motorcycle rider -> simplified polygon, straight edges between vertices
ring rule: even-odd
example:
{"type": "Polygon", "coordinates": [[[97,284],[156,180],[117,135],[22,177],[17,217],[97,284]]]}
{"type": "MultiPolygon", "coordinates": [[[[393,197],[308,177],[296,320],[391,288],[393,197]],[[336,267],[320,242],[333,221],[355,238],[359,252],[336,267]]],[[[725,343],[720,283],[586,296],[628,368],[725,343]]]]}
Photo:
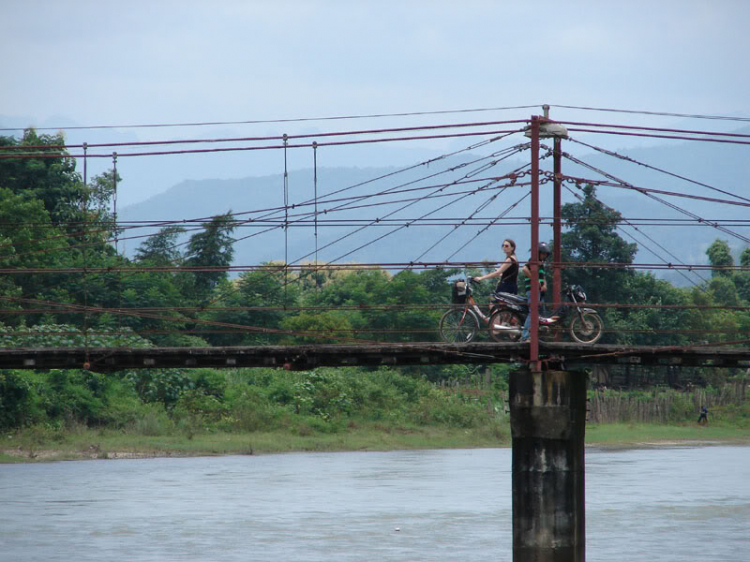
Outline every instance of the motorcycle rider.
{"type": "MultiPolygon", "coordinates": [[[[545,262],[551,252],[547,243],[541,242],[538,247],[538,257],[539,267],[538,271],[540,299],[540,305],[547,290],[545,262]]],[[[520,342],[529,342],[529,333],[531,321],[530,307],[531,301],[531,272],[528,263],[522,269],[525,276],[524,283],[526,291],[527,304],[529,308],[529,313],[525,319],[520,342]]]]}
{"type": "Polygon", "coordinates": [[[496,277],[501,277],[496,287],[495,292],[501,292],[517,294],[517,279],[519,267],[517,258],[515,254],[516,244],[512,239],[504,239],[502,246],[502,250],[506,253],[506,258],[502,264],[494,271],[484,275],[472,278],[475,282],[496,277]]]}

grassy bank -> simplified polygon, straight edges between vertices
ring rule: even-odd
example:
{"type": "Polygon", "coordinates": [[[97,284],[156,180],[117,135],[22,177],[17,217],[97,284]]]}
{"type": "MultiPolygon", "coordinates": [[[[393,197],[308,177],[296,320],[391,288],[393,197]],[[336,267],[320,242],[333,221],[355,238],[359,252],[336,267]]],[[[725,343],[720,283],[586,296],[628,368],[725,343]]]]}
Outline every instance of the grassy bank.
{"type": "Polygon", "coordinates": [[[723,443],[750,444],[750,432],[747,428],[721,425],[714,425],[700,426],[696,424],[668,425],[654,424],[588,424],[586,430],[586,445],[617,446],[635,446],[647,444],[669,444],[673,443],[690,444],[723,443]]]}
{"type": "MultiPolygon", "coordinates": [[[[389,369],[322,368],[307,372],[265,369],[226,371],[138,371],[109,376],[83,371],[52,371],[48,373],[0,371],[0,462],[237,454],[262,454],[301,451],[340,451],[495,447],[510,446],[508,407],[507,367],[494,366],[489,371],[446,369],[412,374],[389,369]]],[[[591,391],[586,442],[591,445],[630,446],[656,442],[750,442],[750,402],[744,395],[723,388],[700,390],[701,395],[662,389],[647,391],[591,391]],[[695,424],[698,406],[709,404],[709,426],[695,424]]]]}
{"type": "Polygon", "coordinates": [[[308,435],[297,435],[282,431],[266,431],[247,433],[213,433],[209,434],[149,436],[117,431],[83,429],[72,433],[65,432],[51,438],[42,438],[32,430],[0,437],[0,462],[26,462],[81,459],[101,459],[184,456],[237,455],[325,451],[377,451],[411,449],[473,448],[508,446],[511,442],[508,429],[495,424],[469,429],[430,427],[387,426],[380,424],[368,424],[332,434],[315,432],[308,435]]]}
{"type": "MultiPolygon", "coordinates": [[[[490,424],[476,428],[414,427],[371,424],[350,427],[343,431],[331,434],[314,432],[308,435],[297,435],[282,431],[266,431],[247,433],[210,433],[188,436],[180,434],[149,436],[119,431],[82,429],[45,436],[33,429],[0,437],[0,462],[36,462],[81,459],[100,459],[265,454],[297,452],[344,451],[371,451],[429,449],[509,447],[511,443],[510,430],[507,420],[502,424],[490,424]]],[[[724,426],[633,424],[589,424],[586,430],[586,443],[591,446],[624,447],[679,444],[696,445],[723,443],[750,444],[750,431],[743,428],[724,426]]]]}

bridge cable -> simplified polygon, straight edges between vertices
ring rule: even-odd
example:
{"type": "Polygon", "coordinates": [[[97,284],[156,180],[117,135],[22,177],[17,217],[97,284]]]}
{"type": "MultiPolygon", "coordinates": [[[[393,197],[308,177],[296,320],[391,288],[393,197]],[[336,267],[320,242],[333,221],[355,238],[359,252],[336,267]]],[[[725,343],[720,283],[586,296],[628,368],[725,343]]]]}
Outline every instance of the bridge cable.
{"type": "Polygon", "coordinates": [[[284,167],[283,186],[284,208],[285,215],[284,226],[284,233],[285,249],[284,260],[285,282],[284,301],[285,309],[287,305],[287,290],[288,268],[288,216],[289,204],[288,181],[287,153],[288,139],[286,132],[283,136],[284,148],[284,167]]]}
{"type": "MultiPolygon", "coordinates": [[[[682,265],[686,265],[675,255],[632,223],[613,208],[607,205],[597,197],[592,196],[598,203],[611,212],[616,212],[619,216],[619,220],[625,223],[661,249],[682,265]]],[[[662,260],[666,264],[672,265],[666,260],[641,241],[642,246],[646,249],[658,259],[662,260]]],[[[705,289],[691,279],[681,270],[677,270],[679,274],[694,286],[699,288],[705,291],[705,289]]],[[[619,225],[615,224],[616,227],[636,242],[640,242],[628,233],[619,225]]],[[[688,269],[695,275],[705,283],[707,280],[696,272],[688,269]]],[[[573,192],[566,186],[567,189],[577,198],[582,201],[581,196],[573,192]]],[[[548,146],[543,147],[552,155],[552,151],[548,146]]],[[[579,189],[581,189],[579,181],[573,183],[579,189]]]]}
{"type": "MultiPolygon", "coordinates": [[[[619,186],[634,190],[677,211],[712,227],[731,236],[739,239],[750,244],[750,239],[725,227],[723,227],[717,223],[703,218],[655,195],[648,190],[637,187],[615,176],[597,168],[563,151],[563,156],[570,160],[595,172],[617,183],[619,186]]],[[[685,195],[685,197],[692,199],[699,199],[698,197],[685,195]]],[[[740,203],[734,203],[738,205],[744,205],[740,203]]]]}
{"type": "MultiPolygon", "coordinates": [[[[368,224],[354,230],[323,247],[324,249],[347,238],[352,235],[357,233],[385,218],[387,218],[429,197],[442,192],[450,187],[455,186],[461,180],[471,177],[474,172],[479,170],[473,170],[468,172],[462,177],[455,180],[431,192],[425,196],[417,199],[387,214],[372,221],[368,224]]],[[[519,149],[514,151],[499,159],[493,162],[485,164],[481,167],[484,169],[495,165],[501,161],[520,151],[519,149]]],[[[353,252],[350,252],[332,261],[337,261],[353,252]]],[[[308,254],[296,260],[292,263],[296,263],[302,259],[309,256],[308,254]]],[[[463,166],[460,165],[451,169],[452,172],[463,166]]],[[[469,193],[471,194],[476,193],[477,189],[469,193]]],[[[400,230],[405,227],[400,227],[395,231],[400,230]]],[[[356,249],[361,249],[369,244],[366,245],[356,249]]],[[[424,215],[419,219],[423,218],[428,215],[424,215]]],[[[373,242],[383,238],[381,237],[373,242]]]]}
{"type": "MultiPolygon", "coordinates": [[[[87,158],[84,156],[84,189],[82,201],[82,206],[84,226],[84,232],[83,239],[87,240],[88,236],[85,234],[86,230],[85,226],[88,219],[88,192],[87,169],[87,158]]],[[[86,245],[82,248],[83,266],[83,281],[84,305],[88,307],[88,283],[86,267],[88,262],[86,245]]],[[[89,318],[87,312],[83,317],[85,357],[85,363],[89,363],[89,343],[88,324],[89,318]]],[[[87,155],[87,147],[84,143],[84,155],[87,155]]]]}
{"type": "MultiPolygon", "coordinates": [[[[432,163],[440,161],[459,154],[485,146],[503,139],[513,133],[508,133],[477,142],[472,144],[467,147],[429,159],[407,167],[361,182],[342,188],[321,196],[323,199],[381,180],[424,166],[428,166],[432,163]]],[[[228,293],[223,291],[208,303],[209,305],[235,293],[239,290],[238,287],[230,287],[228,293]]],[[[237,239],[234,242],[249,238],[258,234],[272,230],[277,227],[272,227],[260,233],[237,239]]],[[[313,201],[308,199],[301,204],[308,204],[313,201]]],[[[380,193],[386,193],[394,189],[391,188],[380,193]]],[[[427,177],[433,177],[439,174],[433,174],[427,177]]],[[[264,216],[273,216],[273,212],[264,216]]],[[[407,182],[405,185],[416,182],[407,182]]],[[[285,284],[285,290],[288,283],[288,280],[285,284]]],[[[423,181],[423,178],[415,181],[423,181]]],[[[481,158],[476,161],[483,160],[481,158]]]]}
{"type": "Polygon", "coordinates": [[[631,157],[593,145],[571,138],[567,138],[572,142],[586,146],[601,153],[629,162],[636,164],[641,166],[685,181],[727,195],[731,196],[746,202],[750,202],[750,199],[741,196],[736,194],[684,176],[653,166],[637,160],[631,157]]]}
{"type": "MultiPolygon", "coordinates": [[[[402,187],[415,184],[425,180],[442,174],[451,172],[461,168],[492,157],[502,151],[497,152],[492,155],[482,157],[467,163],[462,163],[442,171],[397,185],[374,194],[367,194],[359,196],[355,196],[350,202],[333,208],[324,210],[325,214],[342,209],[351,208],[354,202],[364,199],[381,196],[395,191],[402,187]]],[[[356,188],[393,175],[395,173],[391,173],[352,186],[335,191],[320,197],[323,199],[350,189],[356,188]]],[[[467,148],[450,154],[441,156],[399,171],[406,171],[422,165],[426,165],[449,156],[455,155],[469,149],[467,148]]],[[[271,227],[265,231],[256,233],[246,237],[235,239],[236,242],[262,234],[275,228],[271,227]]],[[[472,146],[487,144],[504,137],[498,137],[472,146]]],[[[295,206],[309,205],[313,200],[308,200],[295,206]]],[[[275,213],[270,213],[259,218],[262,219],[272,217],[275,213]]],[[[247,220],[243,225],[258,219],[258,218],[247,220]]],[[[303,218],[309,218],[313,214],[305,214],[303,218]]],[[[506,151],[511,149],[502,149],[506,151]]]]}
{"type": "MultiPolygon", "coordinates": [[[[113,152],[112,156],[113,160],[113,179],[114,183],[113,200],[113,215],[114,223],[115,245],[115,256],[116,262],[119,266],[120,259],[119,250],[119,228],[117,222],[117,203],[118,189],[117,166],[117,152],[113,152]]],[[[118,309],[122,309],[122,268],[118,266],[118,309]]],[[[122,334],[122,317],[118,314],[118,341],[122,334]]]]}
{"type": "Polygon", "coordinates": [[[314,228],[315,250],[315,260],[314,279],[316,295],[318,294],[319,283],[318,274],[318,263],[319,265],[318,256],[318,200],[317,193],[318,181],[317,150],[317,142],[313,142],[314,170],[314,196],[315,200],[314,215],[314,222],[315,220],[314,228]]]}
{"type": "Polygon", "coordinates": [[[448,232],[416,258],[412,260],[417,262],[447,238],[456,232],[457,229],[463,226],[477,214],[483,211],[490,205],[502,194],[510,187],[515,186],[518,179],[524,175],[524,173],[520,171],[525,167],[527,167],[531,164],[526,164],[511,172],[510,183],[492,196],[475,209],[470,215],[463,219],[460,223],[453,225],[453,230],[449,230],[448,232]]]}
{"type": "Polygon", "coordinates": [[[716,120],[720,120],[742,122],[749,122],[750,118],[712,115],[691,114],[649,111],[591,107],[564,105],[557,105],[549,104],[550,107],[590,111],[607,112],[633,114],[637,114],[651,116],[658,116],[677,117],[693,119],[716,120]]]}
{"type": "MultiPolygon", "coordinates": [[[[658,254],[646,244],[636,239],[633,235],[629,233],[617,223],[615,226],[631,239],[640,244],[648,251],[658,259],[671,266],[671,263],[658,254]]],[[[652,238],[621,217],[620,219],[660,248],[667,253],[679,263],[685,265],[680,259],[652,238]]],[[[695,287],[705,291],[705,288],[686,275],[681,269],[675,269],[679,274],[695,287]]],[[[582,203],[584,198],[579,194],[574,192],[567,186],[564,187],[582,203]]],[[[616,210],[604,203],[598,198],[594,197],[597,202],[612,212],[616,210]]],[[[707,282],[707,280],[687,265],[689,271],[690,271],[704,282],[707,282]]],[[[576,183],[576,187],[581,188],[576,183]]]]}
{"type": "Polygon", "coordinates": [[[505,217],[508,213],[514,209],[524,200],[530,196],[530,191],[528,191],[518,200],[507,208],[488,224],[481,229],[467,242],[460,247],[444,260],[449,263],[453,257],[460,251],[474,241],[491,227],[495,225],[501,219],[505,217]]]}

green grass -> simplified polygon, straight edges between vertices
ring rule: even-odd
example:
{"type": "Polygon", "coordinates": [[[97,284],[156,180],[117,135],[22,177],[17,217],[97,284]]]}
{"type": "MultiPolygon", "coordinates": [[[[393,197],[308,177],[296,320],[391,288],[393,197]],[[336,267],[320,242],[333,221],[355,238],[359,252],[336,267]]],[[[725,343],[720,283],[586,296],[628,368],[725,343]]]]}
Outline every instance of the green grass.
{"type": "Polygon", "coordinates": [[[75,459],[134,458],[156,456],[200,456],[242,454],[260,454],[308,451],[384,451],[388,450],[498,447],[510,445],[509,430],[496,426],[488,426],[470,429],[435,427],[388,426],[373,423],[350,428],[336,433],[324,433],[312,431],[307,435],[294,434],[287,431],[275,431],[244,433],[196,433],[190,437],[182,434],[152,436],[107,430],[101,431],[87,429],[41,436],[33,430],[0,437],[0,462],[35,461],[51,461],[75,459]]]}
{"type": "MultiPolygon", "coordinates": [[[[16,434],[0,436],[0,463],[49,461],[88,459],[266,454],[296,452],[335,451],[373,451],[431,449],[507,447],[511,444],[509,427],[505,424],[468,429],[441,427],[416,427],[369,423],[350,426],[336,433],[325,433],[312,430],[307,434],[302,435],[282,430],[245,433],[197,433],[190,436],[177,432],[167,435],[144,435],[139,433],[81,428],[65,431],[52,431],[34,428],[16,434]]],[[[588,424],[586,430],[586,444],[596,446],[635,446],[650,444],[750,443],[750,429],[715,424],[706,426],[694,424],[672,425],[626,424],[588,424]]]]}
{"type": "Polygon", "coordinates": [[[710,442],[750,443],[750,430],[745,428],[714,424],[703,426],[692,424],[667,425],[651,424],[587,424],[585,442],[589,445],[623,445],[627,446],[648,443],[691,442],[695,443],[710,442]]]}

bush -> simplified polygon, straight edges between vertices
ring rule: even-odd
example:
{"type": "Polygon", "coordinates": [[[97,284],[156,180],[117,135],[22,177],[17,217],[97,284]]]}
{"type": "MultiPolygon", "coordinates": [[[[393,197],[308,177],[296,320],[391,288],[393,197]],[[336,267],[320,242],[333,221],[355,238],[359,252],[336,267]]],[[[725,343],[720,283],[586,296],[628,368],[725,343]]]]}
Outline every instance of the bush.
{"type": "Polygon", "coordinates": [[[146,436],[158,436],[168,434],[174,429],[174,424],[164,409],[160,405],[154,404],[146,404],[140,409],[139,414],[135,419],[132,419],[128,425],[128,429],[138,434],[146,436]]]}
{"type": "Polygon", "coordinates": [[[458,398],[450,395],[440,395],[436,390],[431,395],[423,397],[413,412],[411,417],[415,423],[426,425],[437,424],[450,427],[467,428],[476,427],[486,420],[486,413],[475,404],[465,402],[458,398]]]}
{"type": "Polygon", "coordinates": [[[106,397],[106,380],[101,375],[87,371],[67,370],[51,370],[47,378],[47,384],[39,385],[39,392],[42,406],[48,418],[55,420],[62,420],[68,425],[79,423],[95,425],[104,425],[107,420],[105,403],[106,397]]]}
{"type": "Polygon", "coordinates": [[[221,400],[224,396],[225,390],[227,385],[226,378],[223,372],[212,369],[200,369],[192,374],[193,381],[193,387],[198,390],[201,390],[204,394],[213,396],[221,400]]]}
{"type": "Polygon", "coordinates": [[[283,414],[283,410],[277,410],[257,388],[249,387],[239,389],[233,388],[228,392],[229,412],[228,429],[243,431],[259,431],[273,428],[275,420],[283,414]]]}
{"type": "Polygon", "coordinates": [[[37,396],[29,380],[21,374],[14,371],[0,371],[0,428],[19,428],[33,423],[39,416],[37,405],[37,396]]]}
{"type": "Polygon", "coordinates": [[[219,399],[214,396],[205,394],[202,390],[192,389],[182,393],[176,404],[172,412],[174,420],[178,423],[186,423],[196,431],[203,430],[212,430],[217,422],[221,421],[224,416],[227,412],[227,408],[219,399]]]}
{"type": "Polygon", "coordinates": [[[132,386],[143,402],[159,402],[170,410],[176,404],[180,397],[181,393],[194,387],[194,383],[188,374],[179,369],[144,369],[124,372],[122,376],[125,381],[132,386]]]}

